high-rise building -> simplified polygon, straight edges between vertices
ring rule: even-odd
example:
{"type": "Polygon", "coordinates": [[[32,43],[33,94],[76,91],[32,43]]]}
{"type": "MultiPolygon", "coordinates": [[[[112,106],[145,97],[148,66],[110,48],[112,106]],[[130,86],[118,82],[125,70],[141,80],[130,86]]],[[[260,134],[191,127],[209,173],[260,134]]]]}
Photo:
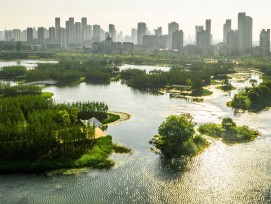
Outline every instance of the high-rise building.
{"type": "Polygon", "coordinates": [[[116,32],[115,25],[111,24],[109,24],[109,34],[112,39],[112,41],[116,41],[116,32]]]}
{"type": "Polygon", "coordinates": [[[45,28],[43,27],[39,27],[38,30],[38,36],[37,34],[38,43],[43,44],[45,43],[45,28]]]}
{"type": "Polygon", "coordinates": [[[101,40],[101,30],[100,25],[93,25],[93,34],[92,41],[95,42],[100,42],[101,40]]]}
{"type": "Polygon", "coordinates": [[[86,41],[87,39],[87,18],[85,17],[84,16],[81,20],[81,25],[82,31],[81,29],[82,35],[82,42],[86,41]]]}
{"type": "Polygon", "coordinates": [[[142,45],[143,45],[143,40],[144,34],[145,36],[147,32],[147,28],[145,23],[143,22],[139,22],[137,26],[137,44],[142,45]]]}
{"type": "Polygon", "coordinates": [[[27,30],[26,29],[22,31],[22,41],[25,42],[27,41],[27,30]]]}
{"type": "Polygon", "coordinates": [[[13,29],[12,32],[12,40],[17,41],[22,41],[22,35],[21,30],[17,29],[13,29]]]}
{"type": "Polygon", "coordinates": [[[55,19],[55,41],[56,43],[60,43],[61,39],[61,35],[60,31],[61,33],[60,18],[58,17],[56,18],[55,19]]]}
{"type": "Polygon", "coordinates": [[[270,54],[270,29],[265,30],[263,29],[260,34],[260,55],[263,56],[269,56],[270,54]]]}
{"type": "Polygon", "coordinates": [[[211,44],[212,37],[211,30],[211,21],[212,20],[208,19],[207,18],[206,23],[205,29],[208,35],[208,39],[207,39],[210,46],[211,44]]]}
{"type": "Polygon", "coordinates": [[[177,30],[173,32],[172,35],[172,49],[182,50],[183,48],[183,31],[181,30],[177,30]]]}
{"type": "Polygon", "coordinates": [[[245,15],[247,14],[243,12],[238,14],[238,33],[239,37],[238,42],[238,48],[240,51],[244,51],[252,48],[252,27],[253,19],[250,17],[245,15]]]}
{"type": "Polygon", "coordinates": [[[70,43],[69,39],[70,41],[70,23],[71,22],[67,21],[65,23],[65,29],[66,27],[65,31],[66,35],[65,33],[65,41],[68,45],[70,43]]]}
{"type": "Polygon", "coordinates": [[[238,31],[236,30],[230,30],[227,34],[227,41],[226,39],[227,44],[226,45],[228,50],[228,54],[236,53],[238,50],[238,31]]]}
{"type": "MultiPolygon", "coordinates": [[[[53,27],[50,27],[49,30],[49,37],[48,42],[52,44],[56,42],[56,31],[54,30],[57,30],[53,27]]],[[[58,35],[60,35],[60,29],[58,32],[58,35]]]]}
{"type": "Polygon", "coordinates": [[[12,31],[10,30],[6,30],[4,31],[5,41],[12,41],[12,31]]]}
{"type": "Polygon", "coordinates": [[[177,31],[178,29],[179,31],[179,24],[174,21],[174,22],[169,23],[168,26],[169,43],[168,48],[172,49],[173,48],[172,45],[172,36],[173,32],[177,31]]]}
{"type": "Polygon", "coordinates": [[[154,30],[155,35],[160,36],[162,36],[162,27],[158,27],[158,28],[154,30]]]}
{"type": "Polygon", "coordinates": [[[133,28],[131,30],[131,34],[132,42],[135,44],[137,44],[137,29],[133,28]]]}
{"type": "Polygon", "coordinates": [[[226,46],[227,44],[227,36],[229,31],[230,33],[231,29],[231,19],[227,19],[224,25],[223,26],[223,41],[226,46]]]}
{"type": "Polygon", "coordinates": [[[29,43],[33,43],[33,28],[27,28],[27,42],[29,43]]]}
{"type": "Polygon", "coordinates": [[[197,46],[197,38],[198,32],[200,32],[204,30],[204,26],[195,26],[195,43],[197,46]]]}
{"type": "Polygon", "coordinates": [[[4,41],[4,32],[2,31],[0,31],[0,41],[4,41]]]}
{"type": "Polygon", "coordinates": [[[74,23],[74,19],[75,18],[71,17],[69,19],[69,43],[74,43],[75,41],[75,32],[74,23]]]}
{"type": "Polygon", "coordinates": [[[93,35],[92,25],[91,27],[91,25],[87,25],[87,29],[86,40],[91,40],[93,35]]]}
{"type": "Polygon", "coordinates": [[[81,43],[82,42],[81,38],[82,40],[81,24],[80,22],[76,22],[74,25],[74,30],[75,28],[74,33],[74,43],[81,43]]]}
{"type": "Polygon", "coordinates": [[[65,28],[60,28],[60,37],[61,35],[60,42],[61,44],[65,44],[67,42],[66,37],[66,35],[67,33],[65,28]]]}

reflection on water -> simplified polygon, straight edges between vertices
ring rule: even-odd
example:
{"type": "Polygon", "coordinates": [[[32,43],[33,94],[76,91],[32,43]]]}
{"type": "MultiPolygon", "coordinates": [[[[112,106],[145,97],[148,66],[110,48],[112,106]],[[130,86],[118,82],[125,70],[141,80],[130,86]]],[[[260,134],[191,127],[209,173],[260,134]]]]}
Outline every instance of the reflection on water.
{"type": "Polygon", "coordinates": [[[38,63],[58,63],[58,61],[51,61],[43,60],[45,61],[41,60],[19,60],[17,61],[0,61],[0,70],[2,67],[9,66],[24,66],[28,69],[32,69],[36,67],[37,67],[38,63]]]}
{"type": "Polygon", "coordinates": [[[12,175],[0,176],[0,203],[113,203],[226,203],[270,203],[271,179],[271,139],[270,110],[259,113],[246,112],[235,116],[231,108],[226,107],[226,103],[233,96],[235,92],[250,84],[247,80],[245,83],[232,81],[232,84],[238,88],[229,95],[223,95],[223,92],[212,87],[213,95],[206,97],[203,103],[196,103],[188,102],[178,99],[170,99],[168,95],[153,95],[134,90],[118,82],[114,82],[109,85],[94,85],[83,83],[75,86],[63,87],[46,87],[44,91],[54,92],[54,99],[58,102],[89,101],[103,101],[109,105],[110,110],[115,111],[126,112],[132,115],[131,119],[120,124],[108,127],[106,132],[112,135],[115,141],[127,145],[133,149],[133,154],[127,154],[123,155],[113,154],[112,158],[117,164],[112,170],[104,171],[90,170],[77,176],[55,175],[46,176],[40,175],[12,175]],[[149,150],[150,146],[148,142],[157,131],[158,126],[168,115],[190,112],[198,126],[206,122],[213,122],[220,123],[222,118],[226,116],[232,117],[238,125],[246,125],[259,131],[263,134],[253,142],[240,144],[228,145],[216,139],[203,153],[189,159],[183,159],[167,160],[149,150]]]}

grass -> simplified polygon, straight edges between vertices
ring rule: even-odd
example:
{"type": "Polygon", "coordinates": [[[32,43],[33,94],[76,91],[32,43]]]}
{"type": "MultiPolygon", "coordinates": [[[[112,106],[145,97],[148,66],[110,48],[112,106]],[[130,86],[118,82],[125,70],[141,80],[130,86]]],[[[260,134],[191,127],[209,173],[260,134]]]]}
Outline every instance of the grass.
{"type": "Polygon", "coordinates": [[[196,90],[191,93],[190,96],[197,96],[195,97],[204,96],[209,96],[213,94],[213,92],[203,88],[204,89],[198,90],[196,90]]]}
{"type": "Polygon", "coordinates": [[[51,98],[54,94],[50,92],[42,92],[41,96],[48,98],[51,98]]]}
{"type": "Polygon", "coordinates": [[[132,150],[129,148],[128,147],[117,144],[113,144],[113,150],[117,153],[130,153],[132,150]]]}
{"type": "Polygon", "coordinates": [[[114,122],[120,119],[120,116],[116,114],[111,113],[107,113],[108,117],[107,115],[107,118],[102,121],[103,124],[105,124],[109,123],[114,122]]]}
{"type": "Polygon", "coordinates": [[[108,135],[108,136],[97,139],[95,144],[93,148],[88,150],[87,152],[79,156],[71,157],[65,157],[50,159],[29,160],[11,161],[6,161],[0,160],[0,173],[9,173],[7,174],[16,173],[42,173],[48,171],[66,169],[88,167],[99,169],[109,169],[113,167],[115,163],[112,160],[108,159],[110,154],[114,151],[117,153],[127,153],[132,151],[129,148],[112,143],[112,137],[108,135]]]}
{"type": "Polygon", "coordinates": [[[226,142],[246,142],[253,141],[259,134],[260,133],[256,130],[249,129],[247,126],[235,126],[228,129],[224,129],[220,124],[207,123],[200,126],[198,129],[201,134],[204,134],[213,137],[217,138],[221,138],[226,142]]]}
{"type": "Polygon", "coordinates": [[[236,90],[236,87],[232,86],[229,86],[225,85],[223,86],[218,86],[215,88],[221,90],[225,91],[236,90]]]}

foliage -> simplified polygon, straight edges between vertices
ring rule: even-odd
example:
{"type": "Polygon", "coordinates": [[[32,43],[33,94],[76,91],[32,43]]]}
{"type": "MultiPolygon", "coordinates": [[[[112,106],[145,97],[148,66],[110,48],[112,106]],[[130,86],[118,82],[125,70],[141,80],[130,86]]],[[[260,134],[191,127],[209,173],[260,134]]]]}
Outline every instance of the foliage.
{"type": "Polygon", "coordinates": [[[0,82],[0,95],[9,96],[27,95],[40,95],[42,91],[41,87],[36,86],[32,85],[22,85],[12,86],[8,83],[0,82]]]}
{"type": "Polygon", "coordinates": [[[249,89],[250,88],[246,88],[243,92],[241,92],[235,95],[231,102],[231,107],[236,108],[247,110],[254,110],[252,109],[261,110],[265,108],[265,107],[270,105],[271,103],[271,81],[266,81],[257,86],[253,87],[249,89]]]}
{"type": "Polygon", "coordinates": [[[27,71],[26,67],[22,66],[6,66],[8,67],[4,67],[0,68],[0,78],[11,78],[20,76],[24,75],[27,71]]]}
{"type": "Polygon", "coordinates": [[[200,133],[213,137],[221,137],[224,141],[235,142],[242,142],[251,141],[256,138],[259,134],[259,132],[255,130],[250,129],[246,126],[236,126],[235,122],[230,118],[223,118],[221,126],[220,124],[216,124],[210,123],[201,125],[198,129],[200,133]]]}
{"type": "Polygon", "coordinates": [[[128,147],[117,144],[113,144],[113,150],[117,153],[130,153],[132,150],[129,148],[128,147]]]}
{"type": "Polygon", "coordinates": [[[161,150],[162,154],[166,157],[170,157],[178,155],[189,154],[196,154],[200,150],[201,150],[208,145],[208,142],[200,136],[194,136],[195,131],[194,129],[195,125],[192,121],[192,116],[189,114],[183,114],[178,116],[174,115],[169,116],[159,127],[158,131],[159,137],[155,143],[156,147],[161,150]]]}
{"type": "Polygon", "coordinates": [[[212,123],[208,123],[201,125],[198,129],[201,134],[210,135],[208,136],[216,137],[220,137],[220,136],[222,133],[222,127],[223,126],[212,123]]]}

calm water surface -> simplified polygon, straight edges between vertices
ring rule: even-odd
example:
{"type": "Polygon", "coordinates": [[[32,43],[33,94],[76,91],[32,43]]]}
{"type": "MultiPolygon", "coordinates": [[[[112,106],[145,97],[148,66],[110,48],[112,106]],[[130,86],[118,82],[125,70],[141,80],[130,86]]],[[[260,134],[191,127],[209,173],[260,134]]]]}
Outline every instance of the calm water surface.
{"type": "MultiPolygon", "coordinates": [[[[113,154],[112,159],[116,162],[116,166],[111,170],[106,171],[90,170],[86,173],[82,173],[77,176],[73,175],[53,175],[49,176],[37,175],[10,175],[0,176],[0,203],[130,203],[267,203],[271,203],[271,137],[270,110],[259,113],[244,113],[237,115],[233,115],[233,111],[225,105],[234,93],[229,95],[213,88],[214,94],[205,98],[204,103],[193,103],[178,99],[170,99],[168,95],[155,95],[134,90],[118,82],[114,82],[109,85],[94,85],[83,83],[75,86],[65,87],[48,87],[43,90],[54,92],[54,99],[58,102],[89,101],[103,101],[109,105],[110,110],[126,112],[133,116],[130,120],[107,128],[107,133],[112,135],[115,142],[125,144],[134,150],[133,154],[123,155],[113,154]],[[226,116],[233,117],[238,125],[247,125],[260,131],[262,135],[252,142],[242,144],[228,145],[218,140],[214,140],[210,147],[200,154],[190,159],[181,159],[169,162],[149,150],[151,146],[147,143],[157,131],[158,126],[168,115],[177,114],[190,112],[198,125],[207,122],[215,122],[220,123],[222,118],[226,116]]],[[[234,86],[238,87],[237,91],[250,83],[232,82],[234,86]]]]}

